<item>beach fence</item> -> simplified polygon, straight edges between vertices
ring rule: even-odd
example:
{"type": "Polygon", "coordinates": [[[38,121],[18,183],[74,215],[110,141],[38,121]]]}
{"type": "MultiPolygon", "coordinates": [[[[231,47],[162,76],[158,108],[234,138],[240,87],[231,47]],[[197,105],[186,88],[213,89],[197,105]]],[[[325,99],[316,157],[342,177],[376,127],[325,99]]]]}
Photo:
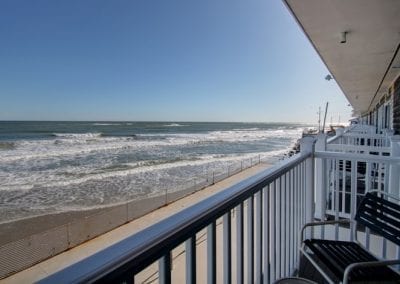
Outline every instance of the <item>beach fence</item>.
{"type": "Polygon", "coordinates": [[[84,217],[48,230],[25,237],[21,239],[10,242],[0,246],[0,279],[4,278],[76,246],[105,233],[122,225],[170,203],[227,178],[253,166],[260,164],[265,159],[259,155],[254,157],[229,164],[226,168],[208,172],[203,180],[189,182],[185,188],[181,190],[166,189],[161,195],[149,196],[143,199],[135,200],[105,208],[98,213],[84,217]]]}

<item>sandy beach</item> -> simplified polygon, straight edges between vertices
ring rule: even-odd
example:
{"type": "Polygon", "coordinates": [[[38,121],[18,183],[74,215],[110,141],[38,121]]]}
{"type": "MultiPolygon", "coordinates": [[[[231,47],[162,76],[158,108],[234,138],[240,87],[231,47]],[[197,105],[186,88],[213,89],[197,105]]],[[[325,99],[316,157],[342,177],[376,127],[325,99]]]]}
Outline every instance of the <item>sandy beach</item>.
{"type": "MultiPolygon", "coordinates": [[[[105,247],[117,242],[122,239],[151,225],[207,197],[232,185],[269,167],[271,165],[266,163],[262,163],[221,181],[202,190],[198,191],[175,202],[169,204],[128,223],[62,253],[2,280],[1,283],[27,283],[34,282],[88,256],[105,247]]],[[[4,242],[11,239],[15,240],[19,237],[27,236],[44,229],[53,227],[68,222],[77,218],[84,218],[89,215],[100,213],[102,209],[97,209],[94,211],[72,212],[57,214],[35,217],[10,223],[0,224],[1,240],[4,242]]]]}

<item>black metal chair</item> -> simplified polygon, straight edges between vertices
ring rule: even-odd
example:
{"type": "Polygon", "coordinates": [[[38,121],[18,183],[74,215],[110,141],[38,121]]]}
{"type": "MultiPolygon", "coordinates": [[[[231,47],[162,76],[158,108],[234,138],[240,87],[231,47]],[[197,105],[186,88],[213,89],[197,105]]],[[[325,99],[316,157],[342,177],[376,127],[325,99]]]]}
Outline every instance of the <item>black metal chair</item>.
{"type": "MultiPolygon", "coordinates": [[[[303,235],[305,228],[312,226],[352,223],[361,224],[368,228],[373,232],[400,246],[400,205],[383,198],[384,193],[375,194],[367,193],[362,200],[359,206],[354,220],[346,220],[326,221],[309,223],[304,226],[301,232],[301,238],[302,242],[301,251],[309,261],[320,273],[328,283],[348,283],[349,281],[358,283],[371,282],[400,283],[400,275],[388,265],[400,264],[400,259],[388,260],[381,260],[376,257],[365,248],[357,240],[357,232],[354,237],[355,242],[342,241],[318,239],[308,239],[303,241],[303,235]]],[[[390,198],[398,199],[390,196],[390,198]]]]}

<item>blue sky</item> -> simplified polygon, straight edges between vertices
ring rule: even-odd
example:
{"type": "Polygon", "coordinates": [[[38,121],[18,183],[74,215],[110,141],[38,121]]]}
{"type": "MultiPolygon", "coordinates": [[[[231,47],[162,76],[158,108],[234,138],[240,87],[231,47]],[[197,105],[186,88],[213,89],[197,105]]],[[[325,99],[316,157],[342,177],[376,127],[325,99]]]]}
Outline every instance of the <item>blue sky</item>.
{"type": "Polygon", "coordinates": [[[0,8],[0,120],[111,120],[228,121],[264,122],[275,121],[302,122],[316,122],[318,107],[329,101],[330,107],[328,118],[337,121],[340,114],[342,121],[349,118],[351,110],[344,96],[334,81],[324,81],[328,71],[284,5],[280,0],[168,0],[34,0],[1,0],[0,8]]]}

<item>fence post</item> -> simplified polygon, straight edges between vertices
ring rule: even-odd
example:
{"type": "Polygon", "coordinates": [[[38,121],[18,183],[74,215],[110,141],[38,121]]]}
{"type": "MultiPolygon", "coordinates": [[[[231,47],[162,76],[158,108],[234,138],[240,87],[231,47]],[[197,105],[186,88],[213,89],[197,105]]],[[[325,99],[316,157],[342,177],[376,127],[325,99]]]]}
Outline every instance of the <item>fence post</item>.
{"type": "MultiPolygon", "coordinates": [[[[304,191],[305,196],[305,223],[313,221],[314,203],[314,163],[314,159],[313,155],[305,160],[305,193],[304,191]]],[[[315,139],[312,137],[305,137],[300,140],[300,150],[301,154],[308,154],[314,152],[314,145],[315,139]]],[[[313,235],[308,231],[306,234],[306,238],[309,238],[313,235]]]]}
{"type": "MultiPolygon", "coordinates": [[[[315,218],[323,220],[325,214],[326,194],[326,187],[325,189],[326,184],[324,180],[325,166],[324,160],[320,158],[315,159],[315,205],[316,203],[315,212],[315,218]]],[[[317,136],[317,140],[315,146],[315,151],[326,151],[326,144],[327,136],[323,133],[319,133],[317,136]]]]}
{"type": "MultiPolygon", "coordinates": [[[[397,197],[400,197],[399,190],[399,173],[400,169],[399,165],[395,164],[390,164],[389,173],[389,193],[397,197]]],[[[391,137],[391,157],[399,157],[400,155],[400,137],[399,135],[395,135],[391,137]]]]}

